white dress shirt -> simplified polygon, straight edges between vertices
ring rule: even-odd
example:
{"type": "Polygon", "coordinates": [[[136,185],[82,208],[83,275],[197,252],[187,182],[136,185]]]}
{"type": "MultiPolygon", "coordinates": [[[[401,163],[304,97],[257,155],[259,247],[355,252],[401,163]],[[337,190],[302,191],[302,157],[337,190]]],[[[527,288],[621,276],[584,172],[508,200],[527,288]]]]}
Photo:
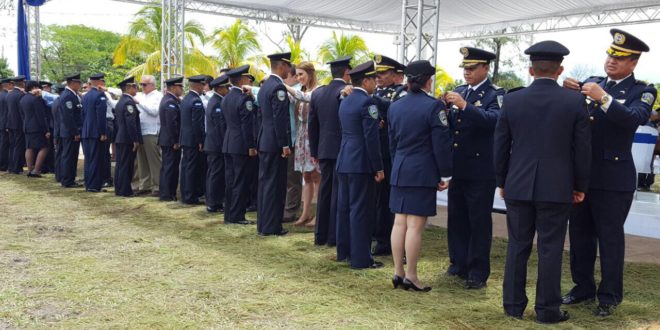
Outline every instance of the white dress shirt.
{"type": "Polygon", "coordinates": [[[161,92],[155,90],[147,94],[141,92],[137,94],[135,98],[140,104],[137,105],[140,112],[140,122],[142,135],[158,135],[160,127],[159,110],[160,103],[163,96],[161,92]]]}

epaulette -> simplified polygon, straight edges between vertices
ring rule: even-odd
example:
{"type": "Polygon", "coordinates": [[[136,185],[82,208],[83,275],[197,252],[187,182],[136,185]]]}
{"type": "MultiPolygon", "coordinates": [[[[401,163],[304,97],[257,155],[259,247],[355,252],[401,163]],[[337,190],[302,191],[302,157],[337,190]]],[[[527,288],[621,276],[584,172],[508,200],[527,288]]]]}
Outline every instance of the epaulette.
{"type": "Polygon", "coordinates": [[[491,87],[495,90],[502,90],[503,88],[494,84],[491,84],[491,87]]]}

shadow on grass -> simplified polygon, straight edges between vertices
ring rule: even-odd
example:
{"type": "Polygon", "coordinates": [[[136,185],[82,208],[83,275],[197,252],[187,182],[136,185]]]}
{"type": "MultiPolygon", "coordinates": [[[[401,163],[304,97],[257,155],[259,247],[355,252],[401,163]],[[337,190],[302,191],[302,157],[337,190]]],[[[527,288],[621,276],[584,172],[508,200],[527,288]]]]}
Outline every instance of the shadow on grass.
{"type": "MultiPolygon", "coordinates": [[[[246,290],[274,302],[260,307],[272,313],[281,313],[285,315],[272,315],[272,320],[288,320],[296,327],[320,326],[325,327],[373,326],[387,324],[393,327],[464,328],[534,328],[539,326],[529,321],[533,318],[533,299],[536,276],[536,249],[529,263],[528,280],[528,294],[531,300],[524,323],[503,317],[501,306],[501,286],[505,256],[506,241],[494,238],[491,261],[492,272],[488,288],[475,291],[462,289],[462,281],[442,275],[448,266],[445,229],[435,228],[424,232],[424,245],[418,271],[422,279],[433,286],[433,292],[423,294],[393,290],[389,281],[392,271],[391,258],[380,258],[387,266],[380,270],[358,271],[350,269],[347,264],[334,262],[334,248],[313,246],[313,230],[285,225],[293,231],[286,237],[257,237],[255,226],[224,225],[221,215],[208,213],[203,206],[188,206],[175,202],[161,203],[154,197],[126,198],[116,197],[113,193],[91,194],[79,189],[63,189],[50,179],[30,180],[24,177],[2,174],[0,180],[27,187],[35,194],[55,201],[60,198],[73,200],[99,218],[110,218],[141,227],[162,236],[183,239],[205,249],[215,250],[231,256],[246,269],[267,278],[267,282],[251,282],[246,290]],[[288,306],[279,306],[288,298],[311,305],[295,309],[304,314],[286,315],[288,306]]],[[[564,327],[604,328],[630,328],[643,326],[660,319],[660,311],[655,307],[660,301],[660,266],[647,264],[626,264],[626,298],[616,315],[607,319],[597,320],[589,314],[593,306],[567,306],[573,317],[564,327]]],[[[564,259],[563,287],[566,292],[571,286],[567,255],[564,259]]],[[[250,212],[247,217],[254,221],[256,215],[250,212]]],[[[245,303],[247,309],[255,307],[245,303]]]]}

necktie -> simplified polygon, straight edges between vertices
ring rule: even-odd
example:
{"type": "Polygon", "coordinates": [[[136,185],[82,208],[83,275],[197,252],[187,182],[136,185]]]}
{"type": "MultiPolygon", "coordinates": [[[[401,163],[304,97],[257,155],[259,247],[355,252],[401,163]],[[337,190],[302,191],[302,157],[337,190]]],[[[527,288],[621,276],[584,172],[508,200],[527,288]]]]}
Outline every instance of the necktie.
{"type": "Polygon", "coordinates": [[[612,80],[609,80],[606,85],[605,88],[605,90],[610,90],[615,84],[616,86],[616,82],[612,80]]]}
{"type": "Polygon", "coordinates": [[[469,88],[466,93],[465,96],[465,97],[466,102],[473,91],[473,89],[471,88],[469,88]]]}

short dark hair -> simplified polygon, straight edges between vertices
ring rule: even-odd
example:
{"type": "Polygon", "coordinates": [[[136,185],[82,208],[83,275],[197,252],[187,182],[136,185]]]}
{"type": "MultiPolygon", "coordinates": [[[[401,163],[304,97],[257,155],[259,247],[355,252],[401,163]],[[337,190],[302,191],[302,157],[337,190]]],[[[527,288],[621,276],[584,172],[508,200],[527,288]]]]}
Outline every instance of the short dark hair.
{"type": "MultiPolygon", "coordinates": [[[[290,72],[289,70],[290,75],[294,76],[296,75],[296,71],[297,69],[295,64],[291,64],[290,72]]],[[[286,78],[285,76],[284,78],[286,78]]]]}
{"type": "Polygon", "coordinates": [[[532,62],[532,67],[534,71],[535,76],[548,76],[556,74],[558,70],[562,63],[558,61],[538,60],[532,62]]]}
{"type": "Polygon", "coordinates": [[[277,60],[271,60],[271,70],[275,69],[280,63],[290,65],[288,66],[293,67],[293,64],[285,61],[277,60]]]}
{"type": "Polygon", "coordinates": [[[408,90],[414,93],[418,93],[422,91],[424,87],[431,77],[431,75],[418,75],[420,76],[415,76],[413,77],[409,76],[407,82],[408,86],[408,90]]]}
{"type": "Polygon", "coordinates": [[[365,77],[355,78],[351,77],[351,82],[354,87],[361,87],[362,83],[367,77],[365,77]]]}
{"type": "Polygon", "coordinates": [[[29,80],[26,84],[25,90],[28,92],[34,89],[38,89],[40,87],[38,82],[37,81],[29,80]]]}
{"type": "Polygon", "coordinates": [[[344,73],[350,68],[346,66],[334,66],[336,67],[331,67],[331,72],[332,78],[343,78],[344,74],[344,73]]]}
{"type": "Polygon", "coordinates": [[[229,77],[230,83],[235,86],[239,87],[241,86],[237,86],[240,84],[241,76],[231,76],[233,77],[229,77]]]}

